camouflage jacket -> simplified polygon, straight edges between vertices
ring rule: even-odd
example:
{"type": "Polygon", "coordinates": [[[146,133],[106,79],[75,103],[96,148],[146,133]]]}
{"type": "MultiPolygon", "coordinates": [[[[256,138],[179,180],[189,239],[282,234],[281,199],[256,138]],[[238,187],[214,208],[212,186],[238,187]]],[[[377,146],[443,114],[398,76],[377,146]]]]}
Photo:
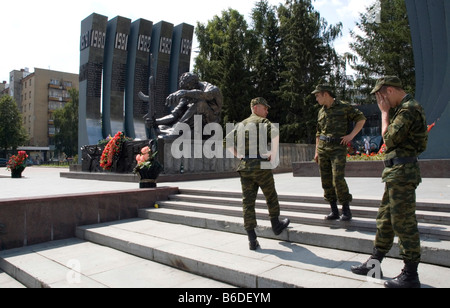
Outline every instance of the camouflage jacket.
{"type": "MultiPolygon", "coordinates": [[[[420,104],[408,94],[403,100],[399,106],[391,111],[391,115],[390,124],[387,132],[384,136],[386,147],[386,159],[416,157],[426,150],[428,139],[428,133],[425,112],[420,104]]],[[[383,176],[383,182],[415,183],[418,184],[421,182],[420,170],[417,163],[392,166],[384,169],[383,176]]]]}
{"type": "Polygon", "coordinates": [[[238,167],[237,171],[246,171],[261,170],[261,162],[266,161],[266,159],[262,158],[266,149],[270,150],[269,144],[272,138],[279,136],[279,131],[277,127],[271,123],[268,119],[260,117],[254,114],[251,115],[251,116],[240,123],[236,125],[235,129],[228,134],[224,140],[224,145],[229,145],[231,139],[239,155],[243,157],[238,167]],[[266,131],[261,134],[260,128],[264,128],[266,131]],[[265,136],[264,140],[261,139],[262,135],[265,136]]]}
{"type": "MultiPolygon", "coordinates": [[[[362,120],[366,120],[366,118],[362,112],[352,106],[348,103],[337,100],[331,105],[330,109],[324,106],[320,109],[318,116],[317,130],[316,137],[324,136],[338,139],[349,134],[351,132],[353,123],[356,123],[362,120]]],[[[346,145],[340,145],[339,142],[331,143],[320,141],[318,149],[320,151],[339,148],[346,151],[346,145]]]]}

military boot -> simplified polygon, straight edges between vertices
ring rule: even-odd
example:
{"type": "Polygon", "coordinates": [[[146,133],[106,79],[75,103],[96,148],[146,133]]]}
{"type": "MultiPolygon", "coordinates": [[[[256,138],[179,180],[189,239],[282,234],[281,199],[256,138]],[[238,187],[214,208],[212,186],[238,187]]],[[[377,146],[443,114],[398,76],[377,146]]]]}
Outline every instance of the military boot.
{"type": "Polygon", "coordinates": [[[366,262],[359,266],[353,266],[351,267],[351,271],[355,274],[359,275],[366,276],[370,273],[368,272],[374,271],[372,277],[373,278],[381,279],[383,278],[383,274],[381,270],[381,266],[379,269],[379,277],[378,277],[376,272],[377,268],[377,262],[379,266],[380,265],[385,256],[385,254],[380,252],[375,248],[374,247],[372,255],[366,262]]]}
{"type": "Polygon", "coordinates": [[[289,219],[285,219],[281,221],[280,221],[278,217],[274,218],[272,218],[271,221],[272,229],[275,235],[280,235],[283,231],[285,229],[289,226],[290,222],[290,220],[289,219]]]}
{"type": "Polygon", "coordinates": [[[418,269],[418,263],[416,263],[405,261],[405,266],[400,275],[392,280],[385,282],[384,286],[387,288],[421,288],[421,284],[419,280],[418,269]]]}
{"type": "Polygon", "coordinates": [[[257,236],[254,230],[249,230],[251,231],[247,231],[249,242],[249,249],[253,251],[257,250],[258,247],[260,247],[259,242],[257,240],[257,236]]]}
{"type": "Polygon", "coordinates": [[[340,219],[339,212],[337,205],[337,202],[331,202],[330,204],[332,212],[327,216],[324,218],[327,220],[336,220],[340,219]]]}
{"type": "Polygon", "coordinates": [[[342,212],[342,216],[339,218],[343,221],[348,221],[352,220],[352,213],[350,209],[350,205],[348,203],[344,203],[346,204],[343,204],[342,212]]]}

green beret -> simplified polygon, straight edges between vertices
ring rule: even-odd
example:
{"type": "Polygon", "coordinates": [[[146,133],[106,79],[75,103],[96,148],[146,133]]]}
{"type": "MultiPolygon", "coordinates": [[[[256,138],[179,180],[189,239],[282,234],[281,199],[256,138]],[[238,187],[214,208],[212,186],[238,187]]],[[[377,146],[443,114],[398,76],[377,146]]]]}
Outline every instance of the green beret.
{"type": "Polygon", "coordinates": [[[391,86],[399,88],[403,88],[402,82],[401,81],[398,77],[394,76],[386,76],[379,79],[378,80],[375,87],[372,91],[371,94],[374,94],[381,90],[382,87],[385,86],[391,86]]]}

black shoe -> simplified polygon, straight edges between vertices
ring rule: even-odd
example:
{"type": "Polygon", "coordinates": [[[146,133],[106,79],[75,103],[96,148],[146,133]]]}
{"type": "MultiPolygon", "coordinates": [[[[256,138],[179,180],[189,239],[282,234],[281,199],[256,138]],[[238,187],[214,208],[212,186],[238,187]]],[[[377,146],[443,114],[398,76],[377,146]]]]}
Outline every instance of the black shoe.
{"type": "Polygon", "coordinates": [[[419,278],[417,269],[418,267],[418,263],[414,263],[405,261],[405,266],[400,275],[392,280],[385,282],[384,286],[387,288],[421,288],[421,284],[419,278]]]}
{"type": "Polygon", "coordinates": [[[351,212],[349,204],[344,204],[342,210],[342,216],[339,218],[343,221],[351,221],[352,219],[352,212],[351,212]]]}
{"type": "Polygon", "coordinates": [[[272,229],[275,235],[279,235],[289,226],[290,222],[290,220],[289,219],[285,219],[281,221],[280,221],[278,217],[274,218],[272,218],[271,221],[272,229]]]}
{"type": "Polygon", "coordinates": [[[258,247],[260,247],[259,242],[257,240],[257,236],[254,230],[247,230],[248,237],[249,241],[249,249],[253,251],[257,250],[258,247]]]}
{"type": "Polygon", "coordinates": [[[352,266],[351,269],[352,272],[357,275],[367,276],[368,274],[372,272],[371,278],[383,279],[383,274],[381,270],[381,263],[385,256],[385,254],[380,252],[375,248],[374,248],[372,256],[364,263],[358,266],[352,266]]]}
{"type": "Polygon", "coordinates": [[[329,215],[325,217],[325,219],[330,221],[335,220],[339,220],[340,218],[338,207],[336,202],[331,202],[330,205],[332,211],[329,215]]]}

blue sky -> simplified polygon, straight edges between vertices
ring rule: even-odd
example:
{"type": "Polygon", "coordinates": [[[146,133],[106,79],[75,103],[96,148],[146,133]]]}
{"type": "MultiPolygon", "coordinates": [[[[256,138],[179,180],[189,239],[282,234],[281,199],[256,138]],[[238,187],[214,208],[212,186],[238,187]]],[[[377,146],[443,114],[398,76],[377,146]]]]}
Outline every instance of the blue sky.
{"type": "MultiPolygon", "coordinates": [[[[0,28],[2,32],[2,42],[0,50],[0,83],[4,80],[9,82],[9,72],[13,70],[28,67],[32,73],[35,67],[73,73],[79,73],[79,42],[81,21],[94,12],[113,18],[119,15],[135,20],[141,18],[147,19],[156,23],[163,20],[176,24],[184,22],[194,25],[198,22],[205,23],[215,15],[220,15],[222,11],[232,8],[237,10],[247,18],[257,1],[237,0],[223,0],[219,1],[203,0],[159,0],[155,1],[129,0],[125,1],[113,0],[80,0],[76,2],[66,2],[51,0],[22,0],[20,1],[5,1],[2,5],[2,15],[0,19],[0,28]]],[[[349,39],[347,34],[349,29],[353,28],[359,16],[374,0],[313,0],[314,6],[329,23],[334,24],[342,20],[344,27],[345,36],[336,42],[335,46],[339,53],[347,51],[349,39]]],[[[270,4],[276,5],[284,1],[278,0],[269,0],[270,4]]]]}

